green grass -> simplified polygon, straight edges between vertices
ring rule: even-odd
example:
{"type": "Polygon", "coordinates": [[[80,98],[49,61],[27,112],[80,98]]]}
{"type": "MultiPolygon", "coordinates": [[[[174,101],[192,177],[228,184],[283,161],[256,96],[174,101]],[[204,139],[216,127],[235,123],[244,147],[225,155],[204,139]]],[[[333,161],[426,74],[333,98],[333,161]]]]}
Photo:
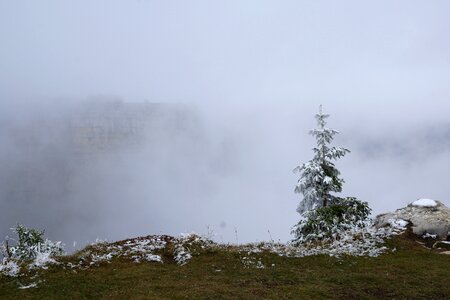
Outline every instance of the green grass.
{"type": "MultiPolygon", "coordinates": [[[[134,263],[116,258],[112,263],[103,263],[98,267],[74,271],[55,266],[40,272],[39,278],[43,281],[35,288],[22,290],[18,288],[18,282],[25,284],[33,281],[27,276],[16,278],[0,277],[0,299],[7,299],[322,299],[326,298],[337,299],[450,299],[450,256],[436,253],[419,245],[407,233],[387,241],[388,246],[397,250],[375,258],[361,257],[344,257],[340,259],[324,256],[313,256],[301,258],[287,258],[268,253],[253,254],[267,267],[262,269],[244,267],[241,260],[245,254],[232,247],[205,250],[201,255],[194,256],[188,264],[181,266],[171,263],[134,263]]],[[[67,260],[75,259],[68,256],[67,260]]]]}

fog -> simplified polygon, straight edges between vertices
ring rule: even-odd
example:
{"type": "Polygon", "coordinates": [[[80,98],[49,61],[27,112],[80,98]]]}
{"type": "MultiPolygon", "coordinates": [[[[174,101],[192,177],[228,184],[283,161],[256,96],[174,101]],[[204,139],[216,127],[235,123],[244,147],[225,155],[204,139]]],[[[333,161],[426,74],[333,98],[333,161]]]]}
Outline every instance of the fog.
{"type": "Polygon", "coordinates": [[[97,238],[112,240],[147,234],[213,233],[216,240],[225,242],[269,240],[289,241],[291,228],[299,218],[295,210],[301,197],[293,192],[298,177],[291,171],[298,165],[312,158],[314,141],[307,131],[315,126],[314,115],[321,103],[330,115],[329,126],[341,131],[333,143],[353,151],[336,163],[346,181],[342,194],[368,201],[375,214],[399,208],[421,197],[429,197],[450,205],[447,171],[450,167],[450,38],[449,3],[445,1],[379,1],[371,3],[356,1],[225,1],[0,1],[0,235],[6,236],[16,222],[44,229],[51,239],[82,245],[97,238]],[[102,131],[92,139],[82,134],[88,126],[102,131]]]}

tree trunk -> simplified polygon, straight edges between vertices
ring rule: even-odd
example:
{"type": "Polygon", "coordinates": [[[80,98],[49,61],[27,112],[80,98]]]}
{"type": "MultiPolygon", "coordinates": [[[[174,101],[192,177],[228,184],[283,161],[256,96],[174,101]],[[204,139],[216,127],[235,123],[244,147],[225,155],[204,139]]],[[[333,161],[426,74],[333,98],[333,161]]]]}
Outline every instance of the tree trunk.
{"type": "Polygon", "coordinates": [[[11,254],[8,241],[7,239],[5,243],[6,245],[5,244],[6,251],[6,255],[7,253],[8,258],[11,258],[11,254]]]}

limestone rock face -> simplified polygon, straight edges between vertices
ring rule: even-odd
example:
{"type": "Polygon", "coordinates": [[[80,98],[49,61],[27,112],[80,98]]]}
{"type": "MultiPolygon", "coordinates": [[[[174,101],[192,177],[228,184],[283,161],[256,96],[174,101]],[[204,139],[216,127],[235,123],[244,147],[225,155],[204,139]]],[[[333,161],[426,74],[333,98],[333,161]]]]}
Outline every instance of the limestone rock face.
{"type": "Polygon", "coordinates": [[[441,239],[446,239],[450,234],[450,208],[447,207],[439,201],[428,199],[421,199],[414,202],[403,208],[399,209],[394,212],[385,213],[377,216],[375,220],[375,226],[378,228],[390,225],[396,220],[404,220],[411,223],[413,232],[418,235],[431,234],[436,236],[441,239]]]}

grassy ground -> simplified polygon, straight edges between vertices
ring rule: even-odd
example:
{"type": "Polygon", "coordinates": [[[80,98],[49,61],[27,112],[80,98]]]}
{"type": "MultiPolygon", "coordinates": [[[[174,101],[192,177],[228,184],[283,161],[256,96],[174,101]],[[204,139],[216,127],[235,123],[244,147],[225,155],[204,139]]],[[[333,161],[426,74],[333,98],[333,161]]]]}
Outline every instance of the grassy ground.
{"type": "Polygon", "coordinates": [[[313,256],[301,258],[288,258],[266,253],[258,253],[257,258],[267,267],[259,269],[255,267],[245,267],[242,262],[243,253],[234,248],[224,249],[210,249],[192,259],[188,264],[181,266],[171,263],[135,263],[118,259],[85,270],[67,270],[56,266],[40,273],[38,288],[18,289],[18,283],[28,284],[31,279],[26,276],[19,278],[0,278],[0,299],[7,299],[245,299],[325,299],[450,299],[450,255],[438,254],[417,244],[408,234],[388,240],[388,246],[397,250],[376,258],[358,257],[346,257],[339,259],[323,256],[313,256]]]}

